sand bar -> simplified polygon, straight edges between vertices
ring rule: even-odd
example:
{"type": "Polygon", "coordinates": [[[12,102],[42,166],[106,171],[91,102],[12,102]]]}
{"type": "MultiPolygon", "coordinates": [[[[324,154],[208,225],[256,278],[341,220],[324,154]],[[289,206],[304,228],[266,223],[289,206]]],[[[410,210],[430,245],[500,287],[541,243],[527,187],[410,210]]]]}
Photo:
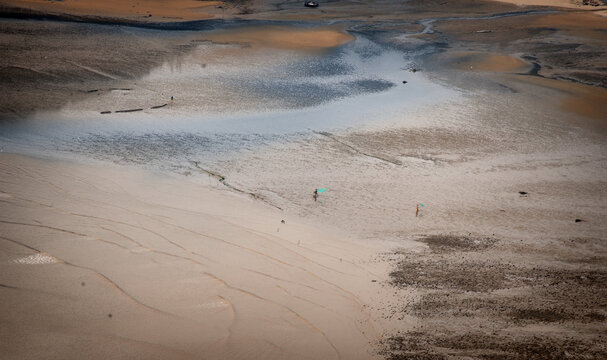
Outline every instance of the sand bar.
{"type": "Polygon", "coordinates": [[[294,50],[318,50],[336,47],[344,44],[353,40],[355,37],[343,31],[343,29],[322,27],[307,29],[283,26],[263,26],[265,27],[242,28],[230,30],[224,30],[203,35],[203,39],[209,40],[214,42],[237,43],[244,44],[257,48],[268,48],[294,50]]]}
{"type": "Polygon", "coordinates": [[[530,70],[532,66],[527,62],[515,57],[506,55],[486,53],[464,52],[455,52],[448,55],[448,60],[447,61],[451,63],[454,69],[476,71],[499,72],[509,73],[526,72],[530,70]]]}

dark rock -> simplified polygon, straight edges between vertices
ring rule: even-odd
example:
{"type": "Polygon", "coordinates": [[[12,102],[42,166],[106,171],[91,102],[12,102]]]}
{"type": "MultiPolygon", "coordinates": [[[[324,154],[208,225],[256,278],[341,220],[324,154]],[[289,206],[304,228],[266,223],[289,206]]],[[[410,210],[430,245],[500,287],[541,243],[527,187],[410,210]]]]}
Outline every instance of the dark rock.
{"type": "Polygon", "coordinates": [[[144,110],[140,108],[138,109],[134,109],[122,110],[118,110],[114,112],[118,113],[122,113],[135,112],[144,110]]]}

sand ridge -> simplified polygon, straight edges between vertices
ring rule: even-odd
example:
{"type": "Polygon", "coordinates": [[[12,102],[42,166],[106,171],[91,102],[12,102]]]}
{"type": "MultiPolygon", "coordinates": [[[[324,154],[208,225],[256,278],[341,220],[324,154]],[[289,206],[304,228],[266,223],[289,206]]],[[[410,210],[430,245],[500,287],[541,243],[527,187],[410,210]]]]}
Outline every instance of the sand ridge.
{"type": "Polygon", "coordinates": [[[466,52],[455,52],[445,55],[448,61],[454,69],[476,71],[498,72],[511,73],[521,73],[529,71],[532,67],[529,63],[519,58],[507,55],[488,53],[466,52]]]}
{"type": "Polygon", "coordinates": [[[355,37],[343,31],[343,28],[331,27],[300,28],[284,26],[265,26],[261,27],[249,27],[211,32],[203,35],[202,39],[222,43],[232,43],[245,44],[254,48],[269,48],[289,50],[319,50],[337,47],[353,40],[355,37]]]}

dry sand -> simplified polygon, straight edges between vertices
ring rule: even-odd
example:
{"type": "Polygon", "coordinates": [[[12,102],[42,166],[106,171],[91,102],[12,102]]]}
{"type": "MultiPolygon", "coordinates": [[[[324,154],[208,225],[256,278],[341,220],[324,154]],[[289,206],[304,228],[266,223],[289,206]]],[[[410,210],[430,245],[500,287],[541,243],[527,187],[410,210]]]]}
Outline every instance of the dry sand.
{"type": "Polygon", "coordinates": [[[376,251],[324,226],[311,225],[251,199],[204,187],[196,182],[107,166],[85,166],[2,154],[2,191],[0,197],[2,211],[0,245],[2,250],[0,289],[2,301],[2,357],[26,359],[83,356],[93,359],[122,358],[286,359],[365,359],[374,357],[369,343],[383,330],[366,307],[382,289],[376,282],[386,271],[385,264],[366,264],[369,255],[376,251]]]}

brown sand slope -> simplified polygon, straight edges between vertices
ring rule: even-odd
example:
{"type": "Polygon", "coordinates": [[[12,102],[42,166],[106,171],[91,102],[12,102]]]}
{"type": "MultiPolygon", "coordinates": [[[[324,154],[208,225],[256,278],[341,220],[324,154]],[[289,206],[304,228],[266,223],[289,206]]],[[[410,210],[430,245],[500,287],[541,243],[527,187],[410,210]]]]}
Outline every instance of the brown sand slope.
{"type": "Polygon", "coordinates": [[[245,44],[257,48],[267,48],[297,50],[318,50],[332,48],[346,43],[353,40],[355,36],[345,33],[342,29],[334,28],[321,27],[309,29],[304,29],[282,26],[264,26],[266,27],[245,28],[241,28],[234,30],[228,30],[204,34],[201,38],[215,42],[236,43],[245,44]]]}
{"type": "Polygon", "coordinates": [[[281,224],[285,214],[249,199],[202,187],[196,183],[120,169],[78,166],[2,154],[1,163],[0,271],[2,356],[25,358],[86,356],[91,359],[123,358],[286,359],[367,359],[373,357],[369,342],[379,335],[365,307],[380,287],[371,282],[386,268],[359,264],[373,251],[289,217],[281,224]]]}

